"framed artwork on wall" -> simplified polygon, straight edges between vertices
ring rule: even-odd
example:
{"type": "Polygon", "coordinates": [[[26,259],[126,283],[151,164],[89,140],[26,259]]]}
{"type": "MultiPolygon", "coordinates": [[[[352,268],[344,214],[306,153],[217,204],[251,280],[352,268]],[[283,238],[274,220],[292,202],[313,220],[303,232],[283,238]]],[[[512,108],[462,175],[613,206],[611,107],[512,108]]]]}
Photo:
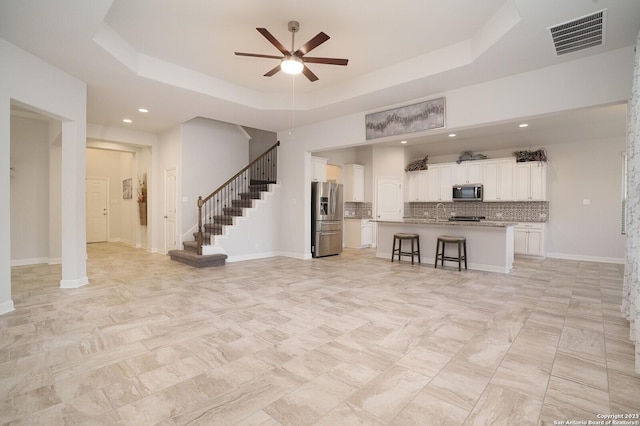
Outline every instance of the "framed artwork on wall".
{"type": "Polygon", "coordinates": [[[439,98],[389,110],[366,115],[365,120],[367,140],[383,137],[404,134],[445,127],[445,98],[439,98]]]}
{"type": "Polygon", "coordinates": [[[123,199],[132,199],[132,178],[127,179],[123,180],[122,185],[123,199]]]}

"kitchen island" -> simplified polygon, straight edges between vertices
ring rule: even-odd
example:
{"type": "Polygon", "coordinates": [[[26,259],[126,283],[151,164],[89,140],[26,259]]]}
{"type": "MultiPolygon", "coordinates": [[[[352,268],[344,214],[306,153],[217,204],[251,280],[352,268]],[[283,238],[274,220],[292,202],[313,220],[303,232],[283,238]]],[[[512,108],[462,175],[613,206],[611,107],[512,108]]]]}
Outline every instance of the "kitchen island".
{"type": "MultiPolygon", "coordinates": [[[[514,228],[517,223],[507,222],[481,221],[475,222],[420,219],[406,219],[395,221],[377,221],[377,248],[376,257],[391,259],[394,233],[414,233],[420,235],[421,263],[434,267],[437,237],[442,235],[459,236],[466,237],[468,269],[504,273],[510,272],[513,266],[514,252],[514,228]]],[[[447,255],[457,255],[457,246],[453,244],[446,245],[447,255]]],[[[445,267],[454,264],[445,261],[445,267]]],[[[406,257],[401,258],[406,261],[406,257]]]]}

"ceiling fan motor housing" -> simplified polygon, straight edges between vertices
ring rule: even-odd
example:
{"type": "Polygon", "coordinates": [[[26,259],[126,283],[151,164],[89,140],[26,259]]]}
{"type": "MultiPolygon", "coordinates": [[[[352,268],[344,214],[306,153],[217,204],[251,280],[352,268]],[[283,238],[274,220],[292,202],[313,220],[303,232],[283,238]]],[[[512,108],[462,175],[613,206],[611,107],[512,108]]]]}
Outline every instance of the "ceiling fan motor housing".
{"type": "Polygon", "coordinates": [[[288,26],[288,30],[293,33],[298,32],[300,27],[299,22],[295,21],[289,21],[288,26]]]}

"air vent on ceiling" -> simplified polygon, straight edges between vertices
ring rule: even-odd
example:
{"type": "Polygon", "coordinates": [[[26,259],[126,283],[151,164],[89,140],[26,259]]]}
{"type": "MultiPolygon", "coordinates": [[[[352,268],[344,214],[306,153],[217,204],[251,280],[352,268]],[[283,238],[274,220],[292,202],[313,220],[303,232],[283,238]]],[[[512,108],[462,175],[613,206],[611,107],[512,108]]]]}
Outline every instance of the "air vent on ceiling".
{"type": "Polygon", "coordinates": [[[557,25],[549,27],[557,56],[604,44],[606,12],[606,8],[598,12],[570,21],[557,25]]]}

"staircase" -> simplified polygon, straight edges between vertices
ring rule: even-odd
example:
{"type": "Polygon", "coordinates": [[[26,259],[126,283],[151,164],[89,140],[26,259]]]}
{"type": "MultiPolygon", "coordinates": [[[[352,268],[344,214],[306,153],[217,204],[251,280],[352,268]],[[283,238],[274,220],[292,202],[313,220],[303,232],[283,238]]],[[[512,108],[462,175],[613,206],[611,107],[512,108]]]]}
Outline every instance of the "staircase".
{"type": "Polygon", "coordinates": [[[224,265],[227,255],[211,245],[212,238],[218,235],[224,235],[226,226],[234,225],[237,217],[245,216],[245,209],[254,208],[254,200],[261,199],[264,192],[268,192],[270,184],[276,183],[277,169],[277,151],[279,142],[247,166],[206,198],[198,197],[198,231],[194,233],[194,241],[187,241],[183,243],[183,250],[172,250],[168,253],[171,259],[198,268],[224,265]]]}

